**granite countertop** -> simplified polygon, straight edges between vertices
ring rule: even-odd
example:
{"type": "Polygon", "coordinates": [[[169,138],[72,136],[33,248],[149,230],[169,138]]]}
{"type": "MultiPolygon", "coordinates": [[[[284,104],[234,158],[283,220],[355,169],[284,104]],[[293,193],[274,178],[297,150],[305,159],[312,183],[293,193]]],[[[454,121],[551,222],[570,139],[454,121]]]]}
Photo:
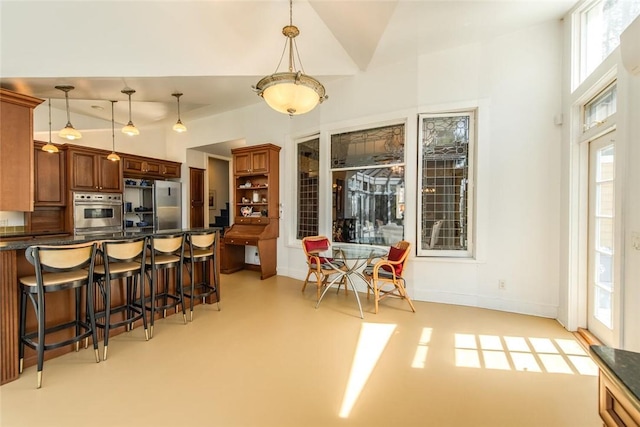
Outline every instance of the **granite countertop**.
{"type": "Polygon", "coordinates": [[[54,233],[59,236],[48,236],[45,234],[35,236],[25,233],[25,240],[15,240],[3,241],[3,237],[21,237],[12,233],[12,236],[0,235],[0,251],[21,250],[33,245],[38,245],[42,244],[55,245],[70,244],[101,240],[129,238],[139,236],[147,236],[200,231],[208,230],[221,231],[221,227],[209,227],[205,228],[192,228],[165,230],[155,232],[151,231],[129,232],[120,232],[86,236],[74,235],[60,236],[61,233],[54,233]]]}
{"type": "Polygon", "coordinates": [[[623,390],[631,399],[636,407],[640,408],[640,353],[617,349],[600,345],[590,345],[590,351],[600,368],[606,370],[619,384],[623,390]]]}

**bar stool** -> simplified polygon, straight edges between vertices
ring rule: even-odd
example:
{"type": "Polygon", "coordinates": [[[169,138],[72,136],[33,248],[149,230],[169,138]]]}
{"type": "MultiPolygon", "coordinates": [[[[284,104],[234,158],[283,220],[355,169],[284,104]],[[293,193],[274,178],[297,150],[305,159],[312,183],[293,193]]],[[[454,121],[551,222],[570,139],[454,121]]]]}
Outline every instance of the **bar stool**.
{"type": "Polygon", "coordinates": [[[144,300],[144,266],[146,262],[146,237],[137,237],[133,239],[102,241],[99,251],[102,255],[103,263],[95,266],[94,271],[94,280],[99,294],[102,298],[104,310],[96,312],[96,326],[104,329],[104,339],[103,360],[107,360],[108,342],[111,328],[126,326],[127,331],[133,330],[134,322],[142,319],[146,340],[149,340],[144,300]],[[111,307],[111,287],[112,281],[125,279],[125,299],[123,303],[115,307],[111,307]],[[123,320],[113,321],[112,316],[118,313],[123,313],[123,320]],[[140,281],[139,291],[137,285],[140,281]]]}
{"type": "Polygon", "coordinates": [[[187,323],[184,302],[183,284],[182,275],[184,259],[184,233],[157,235],[149,236],[148,245],[151,254],[145,259],[145,271],[151,285],[150,298],[145,299],[150,303],[145,308],[151,312],[150,323],[150,339],[154,336],[154,321],[156,312],[162,311],[163,318],[165,318],[167,309],[175,307],[177,312],[177,306],[182,305],[183,319],[185,324],[187,323]],[[169,280],[171,268],[175,274],[175,291],[171,292],[169,280]],[[158,277],[161,271],[164,273],[163,288],[159,289],[158,277]]]}
{"type": "Polygon", "coordinates": [[[19,277],[20,287],[19,360],[19,373],[23,372],[24,348],[25,344],[37,351],[37,388],[41,388],[44,352],[75,343],[75,350],[79,351],[79,342],[85,338],[85,349],[88,345],[88,337],[92,337],[96,361],[100,362],[93,303],[93,278],[96,248],[96,244],[92,242],[72,245],[38,245],[28,247],[25,254],[27,259],[35,268],[35,276],[19,277]],[[47,327],[46,322],[45,295],[51,293],[71,289],[75,289],[75,319],[47,327]],[[37,331],[26,332],[27,298],[31,301],[34,308],[37,324],[37,331]],[[48,334],[71,328],[75,330],[74,337],[47,344],[45,339],[48,334]],[[86,313],[81,312],[82,295],[81,290],[86,286],[86,313]]]}
{"type": "Polygon", "coordinates": [[[194,299],[201,298],[204,304],[206,298],[215,293],[218,310],[220,310],[219,295],[219,290],[217,280],[218,276],[217,274],[215,258],[219,237],[218,231],[213,230],[204,230],[200,231],[192,231],[186,234],[188,251],[184,256],[185,260],[184,265],[190,277],[190,285],[189,290],[183,294],[190,299],[190,320],[193,321],[193,315],[194,299]],[[199,264],[201,271],[201,281],[196,283],[195,271],[196,273],[195,264],[199,264]]]}

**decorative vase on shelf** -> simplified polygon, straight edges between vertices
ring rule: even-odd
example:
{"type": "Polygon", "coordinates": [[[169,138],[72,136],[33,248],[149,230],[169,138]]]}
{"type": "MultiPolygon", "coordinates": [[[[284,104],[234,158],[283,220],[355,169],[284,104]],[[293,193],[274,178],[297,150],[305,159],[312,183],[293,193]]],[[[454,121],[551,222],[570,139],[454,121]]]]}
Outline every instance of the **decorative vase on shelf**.
{"type": "Polygon", "coordinates": [[[253,191],[253,194],[252,199],[254,203],[259,203],[261,198],[260,199],[260,195],[258,191],[253,191]]]}

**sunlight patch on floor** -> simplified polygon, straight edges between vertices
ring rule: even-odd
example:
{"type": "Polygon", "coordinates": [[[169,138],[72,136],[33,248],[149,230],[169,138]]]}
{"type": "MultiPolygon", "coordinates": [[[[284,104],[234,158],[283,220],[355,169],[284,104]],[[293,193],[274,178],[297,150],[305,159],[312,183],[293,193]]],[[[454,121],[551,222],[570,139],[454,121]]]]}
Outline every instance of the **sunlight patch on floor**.
{"type": "Polygon", "coordinates": [[[577,342],[569,339],[554,339],[538,337],[523,337],[488,335],[480,335],[457,333],[454,335],[455,351],[455,362],[457,367],[472,368],[483,368],[495,370],[508,370],[594,376],[598,375],[598,368],[588,355],[577,342]]]}
{"type": "Polygon", "coordinates": [[[429,346],[431,339],[432,332],[432,328],[423,328],[423,329],[411,366],[414,368],[424,368],[425,366],[429,346]]]}
{"type": "Polygon", "coordinates": [[[393,324],[369,323],[363,323],[361,330],[343,400],[339,415],[342,419],[348,417],[355,403],[388,342],[397,325],[393,324]]]}

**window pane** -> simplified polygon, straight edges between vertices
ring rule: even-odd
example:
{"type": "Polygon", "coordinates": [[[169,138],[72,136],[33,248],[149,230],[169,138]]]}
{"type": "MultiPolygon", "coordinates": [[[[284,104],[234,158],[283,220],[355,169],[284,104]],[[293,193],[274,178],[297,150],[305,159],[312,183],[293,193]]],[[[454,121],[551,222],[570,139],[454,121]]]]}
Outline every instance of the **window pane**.
{"type": "Polygon", "coordinates": [[[404,239],[404,168],[400,166],[372,168],[361,170],[333,171],[333,240],[337,241],[368,244],[377,244],[390,245],[404,239]]]}
{"type": "Polygon", "coordinates": [[[599,125],[606,121],[607,118],[616,113],[617,105],[617,89],[616,84],[606,89],[593,99],[586,104],[584,108],[584,131],[599,125]]]}
{"type": "Polygon", "coordinates": [[[421,161],[420,169],[421,201],[421,210],[419,214],[421,240],[420,245],[423,250],[456,250],[466,251],[468,247],[468,204],[469,164],[470,160],[469,145],[472,126],[472,113],[445,115],[424,115],[421,119],[420,139],[421,161]]]}
{"type": "Polygon", "coordinates": [[[319,203],[318,184],[319,162],[319,139],[312,139],[298,144],[298,151],[297,155],[298,167],[298,205],[297,238],[301,239],[307,236],[318,235],[318,219],[319,203]]]}
{"type": "Polygon", "coordinates": [[[403,124],[383,127],[331,135],[331,154],[332,168],[348,168],[395,164],[404,164],[404,146],[405,138],[403,124]]]}
{"type": "Polygon", "coordinates": [[[589,7],[579,12],[581,16],[581,58],[580,81],[584,80],[619,44],[619,36],[626,28],[640,13],[640,0],[600,0],[595,2],[589,7]]]}

